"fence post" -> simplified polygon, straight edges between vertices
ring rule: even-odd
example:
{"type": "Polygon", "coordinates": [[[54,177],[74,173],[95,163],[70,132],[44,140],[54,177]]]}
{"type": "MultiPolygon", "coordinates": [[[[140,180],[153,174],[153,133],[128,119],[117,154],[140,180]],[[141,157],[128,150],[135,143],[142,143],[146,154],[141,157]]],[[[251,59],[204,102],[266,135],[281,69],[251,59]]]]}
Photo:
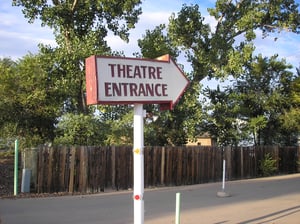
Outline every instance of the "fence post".
{"type": "Polygon", "coordinates": [[[59,167],[59,173],[60,171],[59,178],[59,190],[62,191],[66,191],[66,184],[65,180],[66,174],[66,164],[67,152],[67,148],[65,147],[59,149],[60,156],[59,167]]]}
{"type": "Polygon", "coordinates": [[[86,192],[87,186],[87,169],[88,164],[87,157],[87,148],[83,146],[81,146],[79,150],[80,150],[80,161],[79,184],[79,191],[83,193],[84,192],[86,192]]]}
{"type": "Polygon", "coordinates": [[[231,157],[232,151],[231,153],[231,148],[230,146],[225,148],[226,152],[225,156],[226,154],[225,160],[227,161],[226,165],[227,164],[226,168],[227,172],[227,177],[230,181],[232,177],[232,170],[231,165],[232,161],[231,157]]]}
{"type": "Polygon", "coordinates": [[[161,163],[161,185],[165,184],[164,183],[165,166],[165,147],[162,147],[161,163]]]}
{"type": "Polygon", "coordinates": [[[280,158],[279,151],[279,146],[277,146],[279,145],[275,146],[274,151],[274,158],[276,161],[276,166],[278,172],[280,170],[279,163],[280,158]]]}
{"type": "Polygon", "coordinates": [[[240,162],[241,166],[240,169],[241,173],[241,177],[243,180],[244,176],[244,154],[243,156],[244,148],[242,147],[240,147],[240,156],[241,164],[240,162]]]}
{"type": "Polygon", "coordinates": [[[74,189],[74,184],[75,164],[76,148],[74,147],[72,147],[70,151],[71,152],[70,159],[70,167],[69,184],[69,192],[72,193],[73,193],[74,189]]]}
{"type": "Polygon", "coordinates": [[[300,146],[298,146],[297,153],[298,157],[297,158],[297,172],[300,172],[300,146]]]}
{"type": "Polygon", "coordinates": [[[114,145],[111,148],[111,179],[112,189],[115,189],[116,187],[116,181],[115,183],[116,177],[116,149],[114,145]]]}

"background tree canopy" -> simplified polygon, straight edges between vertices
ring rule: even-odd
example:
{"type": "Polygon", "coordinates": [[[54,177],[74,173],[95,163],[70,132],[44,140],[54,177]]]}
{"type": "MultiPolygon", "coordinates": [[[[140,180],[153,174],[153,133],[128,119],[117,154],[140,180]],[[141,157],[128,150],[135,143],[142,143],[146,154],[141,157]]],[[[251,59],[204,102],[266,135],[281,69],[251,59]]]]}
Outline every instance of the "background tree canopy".
{"type": "MultiPolygon", "coordinates": [[[[146,31],[138,43],[141,50],[134,55],[138,57],[154,58],[167,53],[175,59],[182,55],[191,66],[189,70],[181,66],[192,83],[173,111],[159,111],[158,105],[143,105],[148,113],[145,125],[145,145],[181,145],[206,132],[215,137],[221,145],[249,143],[254,144],[294,144],[300,130],[299,113],[299,70],[291,70],[291,66],[276,56],[268,58],[255,52],[255,40],[258,32],[262,32],[263,36],[278,32],[290,32],[299,33],[300,23],[299,5],[294,0],[270,1],[231,1],[217,0],[214,7],[207,10],[216,22],[213,27],[205,21],[197,5],[183,5],[181,10],[170,17],[169,24],[158,24],[155,29],[146,31]],[[231,86],[203,90],[200,81],[205,77],[225,80],[229,77],[232,81],[231,86]],[[153,115],[158,115],[158,119],[153,119],[153,115]]],[[[92,55],[122,55],[122,52],[113,52],[104,39],[110,31],[125,41],[129,40],[130,29],[134,28],[142,11],[141,1],[137,0],[95,0],[91,1],[75,0],[30,1],[22,0],[13,0],[13,5],[21,7],[25,18],[31,23],[38,18],[44,26],[49,26],[53,31],[57,46],[40,45],[38,55],[27,55],[16,62],[6,58],[0,60],[0,95],[2,100],[0,104],[0,138],[23,137],[25,146],[32,146],[47,142],[53,142],[57,144],[104,144],[132,144],[132,105],[87,107],[85,99],[85,86],[84,59],[92,55]]]]}

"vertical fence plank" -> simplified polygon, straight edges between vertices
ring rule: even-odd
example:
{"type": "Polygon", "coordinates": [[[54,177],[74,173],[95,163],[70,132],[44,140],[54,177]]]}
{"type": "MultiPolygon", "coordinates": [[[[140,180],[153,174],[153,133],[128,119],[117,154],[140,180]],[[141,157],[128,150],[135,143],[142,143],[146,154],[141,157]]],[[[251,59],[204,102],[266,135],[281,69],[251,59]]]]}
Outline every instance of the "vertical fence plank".
{"type": "Polygon", "coordinates": [[[44,183],[43,179],[44,175],[44,166],[45,168],[44,161],[44,148],[40,148],[39,151],[38,155],[37,172],[38,173],[37,176],[37,192],[40,193],[44,192],[43,189],[44,183]]]}
{"type": "Polygon", "coordinates": [[[129,188],[133,188],[133,179],[134,179],[133,175],[134,171],[133,164],[133,153],[129,153],[132,152],[132,148],[129,147],[127,150],[127,154],[129,157],[128,172],[129,176],[128,181],[129,179],[129,188]]]}
{"type": "Polygon", "coordinates": [[[65,191],[69,192],[69,187],[70,171],[70,161],[71,163],[70,159],[71,151],[70,147],[66,147],[66,152],[65,167],[64,181],[65,191]]]}
{"type": "Polygon", "coordinates": [[[160,184],[163,185],[165,184],[165,147],[162,147],[161,152],[161,175],[160,184]]]}
{"type": "Polygon", "coordinates": [[[200,173],[199,172],[200,176],[199,174],[200,178],[200,182],[198,183],[202,183],[205,182],[205,172],[204,174],[205,166],[205,160],[206,160],[205,156],[206,152],[205,147],[201,147],[199,155],[200,159],[199,169],[200,173]]]}
{"type": "Polygon", "coordinates": [[[47,192],[52,192],[52,187],[51,189],[52,183],[52,172],[53,174],[52,170],[53,160],[52,162],[53,158],[53,150],[52,150],[49,148],[47,148],[48,152],[49,152],[48,163],[47,181],[47,192]]]}
{"type": "Polygon", "coordinates": [[[241,178],[244,178],[244,158],[243,154],[244,156],[244,151],[242,147],[240,149],[240,162],[241,160],[240,165],[240,172],[241,178]]]}
{"type": "Polygon", "coordinates": [[[192,163],[192,159],[190,155],[190,149],[187,147],[185,147],[184,152],[184,165],[183,174],[185,178],[184,179],[184,180],[183,184],[185,185],[189,185],[191,181],[191,173],[192,163]]]}
{"type": "Polygon", "coordinates": [[[148,187],[150,183],[149,184],[150,174],[150,169],[151,165],[150,167],[151,160],[150,156],[151,148],[147,147],[148,148],[144,148],[144,186],[147,187],[148,187]]]}
{"type": "Polygon", "coordinates": [[[125,188],[126,183],[125,174],[126,173],[125,169],[125,165],[127,161],[126,160],[124,146],[123,147],[119,149],[120,153],[119,151],[120,155],[118,159],[120,161],[118,162],[119,170],[118,175],[119,173],[119,188],[122,190],[126,189],[125,188]]]}
{"type": "Polygon", "coordinates": [[[208,182],[209,180],[209,168],[208,170],[209,164],[208,149],[208,147],[204,147],[203,163],[202,170],[203,178],[203,182],[208,182]]]}
{"type": "Polygon", "coordinates": [[[297,155],[296,164],[297,162],[297,172],[300,173],[300,146],[298,146],[296,151],[297,155]]]}
{"type": "Polygon", "coordinates": [[[53,149],[53,157],[52,164],[53,162],[52,171],[52,184],[51,189],[52,187],[52,192],[59,192],[60,188],[60,172],[59,174],[60,168],[60,147],[56,147],[58,148],[51,148],[52,151],[53,149]]]}
{"type": "Polygon", "coordinates": [[[165,185],[169,185],[170,184],[171,174],[172,176],[171,171],[171,160],[173,160],[169,157],[171,157],[170,151],[168,147],[165,147],[166,153],[166,163],[165,176],[164,174],[165,178],[165,185]]]}
{"type": "Polygon", "coordinates": [[[183,152],[182,148],[178,148],[177,151],[177,158],[176,162],[177,170],[176,175],[177,173],[176,178],[176,185],[181,185],[182,183],[182,177],[183,161],[183,152]]]}
{"type": "Polygon", "coordinates": [[[87,150],[85,147],[81,147],[80,150],[80,156],[79,161],[80,165],[79,170],[79,192],[86,192],[87,186],[87,171],[88,169],[87,150]]]}
{"type": "Polygon", "coordinates": [[[97,153],[98,163],[98,171],[96,175],[98,175],[99,178],[98,179],[99,181],[97,183],[98,187],[97,192],[103,192],[105,188],[106,174],[106,148],[99,148],[98,150],[97,148],[98,155],[97,153]]]}
{"type": "Polygon", "coordinates": [[[123,189],[129,189],[133,187],[132,180],[132,176],[133,172],[131,163],[132,159],[132,147],[127,147],[129,146],[125,147],[124,148],[124,156],[125,160],[124,167],[125,174],[124,172],[125,188],[123,189]]]}
{"type": "Polygon", "coordinates": [[[198,184],[201,183],[201,170],[200,172],[201,166],[201,152],[199,148],[195,149],[196,151],[196,164],[195,168],[196,170],[195,169],[196,182],[194,182],[198,184]]]}
{"type": "Polygon", "coordinates": [[[72,146],[70,153],[70,167],[69,184],[69,192],[72,193],[74,192],[74,184],[75,168],[75,163],[76,153],[76,149],[73,147],[72,146]]]}
{"type": "Polygon", "coordinates": [[[231,163],[232,159],[232,148],[230,147],[226,147],[227,152],[226,153],[226,177],[229,181],[232,177],[232,164],[231,166],[232,162],[231,163]]]}
{"type": "Polygon", "coordinates": [[[152,147],[153,153],[152,161],[151,165],[152,167],[152,186],[158,186],[156,185],[160,182],[158,182],[158,175],[160,166],[159,166],[160,164],[158,162],[158,158],[159,158],[157,149],[154,147],[152,147]]]}
{"type": "Polygon", "coordinates": [[[198,174],[196,174],[197,158],[196,149],[195,151],[193,147],[189,147],[189,155],[191,162],[190,169],[189,173],[190,171],[190,184],[194,184],[198,183],[196,181],[196,175],[198,174]]]}
{"type": "Polygon", "coordinates": [[[66,147],[63,147],[59,149],[60,158],[59,163],[59,171],[58,169],[59,175],[59,191],[63,191],[62,192],[66,190],[65,187],[65,177],[66,163],[67,151],[66,147]]]}
{"type": "Polygon", "coordinates": [[[112,146],[111,149],[111,180],[112,188],[115,189],[116,187],[116,181],[115,183],[116,179],[116,150],[115,146],[112,146]]]}

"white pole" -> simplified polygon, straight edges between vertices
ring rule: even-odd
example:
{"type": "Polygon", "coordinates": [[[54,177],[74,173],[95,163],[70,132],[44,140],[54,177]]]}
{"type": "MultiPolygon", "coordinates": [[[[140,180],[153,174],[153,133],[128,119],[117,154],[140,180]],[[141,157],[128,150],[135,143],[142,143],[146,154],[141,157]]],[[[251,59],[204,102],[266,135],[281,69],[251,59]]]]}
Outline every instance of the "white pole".
{"type": "Polygon", "coordinates": [[[176,193],[176,208],[175,221],[176,219],[175,224],[180,224],[180,195],[181,195],[180,193],[176,193]]]}
{"type": "Polygon", "coordinates": [[[223,174],[222,189],[223,193],[225,190],[225,177],[226,169],[225,171],[226,167],[226,162],[227,161],[223,160],[223,174]]]}
{"type": "Polygon", "coordinates": [[[225,178],[226,174],[225,176],[226,172],[226,162],[227,161],[223,160],[223,170],[222,185],[222,191],[217,192],[217,196],[220,197],[227,197],[231,196],[229,194],[225,192],[225,178]]]}
{"type": "Polygon", "coordinates": [[[143,131],[144,127],[143,114],[143,104],[135,104],[134,107],[134,146],[133,150],[134,154],[134,191],[133,195],[134,205],[134,224],[144,224],[144,135],[143,131]]]}
{"type": "Polygon", "coordinates": [[[14,194],[15,196],[18,195],[18,155],[19,143],[17,138],[15,141],[15,148],[14,163],[14,194]]]}

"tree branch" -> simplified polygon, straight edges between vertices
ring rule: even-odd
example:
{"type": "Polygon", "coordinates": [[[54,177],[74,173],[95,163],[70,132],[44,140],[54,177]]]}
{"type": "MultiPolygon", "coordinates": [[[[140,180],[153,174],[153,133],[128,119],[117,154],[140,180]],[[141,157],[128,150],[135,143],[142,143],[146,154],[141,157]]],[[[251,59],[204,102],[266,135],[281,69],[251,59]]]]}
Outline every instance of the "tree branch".
{"type": "Polygon", "coordinates": [[[59,5],[60,4],[59,0],[52,0],[53,4],[55,5],[59,5]]]}
{"type": "Polygon", "coordinates": [[[72,9],[71,7],[72,12],[73,12],[78,2],[79,1],[75,0],[74,1],[72,5],[72,9]]]}

